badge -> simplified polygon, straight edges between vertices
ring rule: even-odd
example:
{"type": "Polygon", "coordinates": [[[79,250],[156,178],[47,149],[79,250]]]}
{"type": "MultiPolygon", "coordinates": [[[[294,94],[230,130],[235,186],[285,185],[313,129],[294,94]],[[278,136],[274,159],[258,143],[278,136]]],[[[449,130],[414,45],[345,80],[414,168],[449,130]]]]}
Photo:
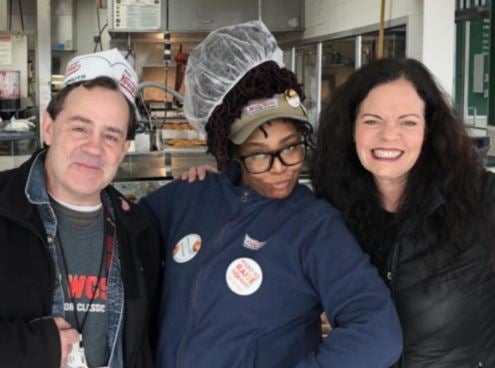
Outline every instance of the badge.
{"type": "Polygon", "coordinates": [[[130,210],[130,206],[128,202],[123,198],[121,198],[121,207],[124,212],[129,212],[130,210]]]}
{"type": "Polygon", "coordinates": [[[86,360],[84,348],[82,345],[82,336],[80,336],[80,341],[73,344],[70,352],[67,358],[67,362],[65,366],[65,368],[88,368],[87,362],[86,360]]]}
{"type": "Polygon", "coordinates": [[[184,263],[189,261],[194,258],[201,248],[201,237],[197,234],[189,234],[182,238],[174,247],[172,252],[174,261],[178,263],[184,263]]]}
{"type": "Polygon", "coordinates": [[[263,274],[261,268],[257,262],[249,258],[239,258],[230,263],[227,269],[226,276],[226,282],[231,291],[242,296],[250,295],[257,291],[262,284],[263,274]]]}
{"type": "Polygon", "coordinates": [[[290,89],[285,91],[285,98],[288,104],[293,107],[299,107],[301,103],[300,98],[296,91],[294,89],[290,89]]]}
{"type": "Polygon", "coordinates": [[[253,238],[252,238],[247,234],[245,234],[245,237],[243,242],[243,246],[248,249],[254,250],[258,250],[265,246],[267,242],[263,241],[259,241],[253,238]]]}

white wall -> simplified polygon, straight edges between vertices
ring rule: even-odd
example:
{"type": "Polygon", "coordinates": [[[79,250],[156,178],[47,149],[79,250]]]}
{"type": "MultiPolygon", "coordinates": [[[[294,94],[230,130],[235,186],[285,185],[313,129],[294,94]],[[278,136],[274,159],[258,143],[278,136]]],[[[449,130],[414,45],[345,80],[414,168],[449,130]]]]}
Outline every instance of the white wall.
{"type": "MultiPolygon", "coordinates": [[[[94,0],[75,0],[76,4],[76,40],[77,54],[85,54],[94,52],[94,41],[93,37],[98,35],[98,31],[96,3],[94,0]]],[[[109,36],[106,28],[102,35],[102,40],[103,50],[109,49],[109,36]]],[[[99,9],[100,19],[100,29],[107,21],[107,9],[99,9]]],[[[98,51],[100,50],[98,46],[98,51]]]]}
{"type": "Polygon", "coordinates": [[[449,0],[424,0],[423,17],[422,52],[421,59],[430,69],[447,92],[452,95],[454,91],[455,40],[455,1],[449,0]]]}
{"type": "MultiPolygon", "coordinates": [[[[380,19],[380,0],[305,0],[305,27],[304,38],[309,38],[346,31],[355,28],[378,24],[380,19]]],[[[385,19],[386,20],[408,16],[417,16],[422,14],[422,0],[386,0],[385,19]]]]}
{"type": "MultiPolygon", "coordinates": [[[[407,26],[406,55],[423,61],[430,69],[448,93],[453,93],[455,30],[454,24],[455,10],[455,0],[386,0],[385,21],[391,21],[404,20],[407,26]]],[[[378,29],[380,10],[380,0],[305,0],[305,30],[301,36],[305,39],[331,35],[363,27],[374,27],[378,29]]],[[[98,34],[98,28],[96,20],[96,5],[94,0],[75,0],[75,14],[76,18],[75,33],[75,44],[78,54],[91,53],[94,49],[93,37],[98,34]]],[[[107,31],[102,34],[104,50],[109,48],[109,39],[107,31]]],[[[100,27],[107,21],[106,9],[102,9],[100,13],[100,27]]],[[[25,5],[25,18],[33,17],[32,7],[25,5]]],[[[13,18],[13,29],[20,30],[18,17],[13,18]]],[[[32,22],[35,26],[35,21],[25,19],[26,28],[30,28],[32,22]]],[[[7,0],[0,0],[0,10],[5,8],[7,0]]],[[[35,0],[25,0],[23,4],[35,3],[35,0]]],[[[67,54],[65,58],[70,59],[74,54],[67,54]]],[[[0,27],[3,19],[0,15],[0,27]]]]}
{"type": "MultiPolygon", "coordinates": [[[[67,64],[74,56],[84,54],[93,53],[95,48],[94,37],[98,35],[98,25],[96,11],[96,2],[93,0],[74,0],[74,34],[74,40],[75,52],[60,52],[55,55],[61,60],[60,73],[63,73],[67,64]]],[[[102,42],[103,50],[109,49],[109,42],[110,38],[106,28],[102,35],[102,42]]],[[[100,28],[102,28],[107,21],[107,9],[99,9],[100,19],[100,28]]],[[[99,45],[96,51],[100,51],[99,45]]]]}
{"type": "MultiPolygon", "coordinates": [[[[455,0],[385,0],[385,22],[392,21],[404,20],[407,28],[406,55],[423,61],[432,72],[448,94],[453,94],[455,30],[455,0]]],[[[347,32],[364,27],[374,27],[378,29],[380,18],[380,0],[305,0],[305,31],[302,38],[308,39],[322,37],[343,32],[347,32]]]]}
{"type": "Polygon", "coordinates": [[[7,23],[8,16],[7,18],[8,12],[8,4],[7,0],[0,0],[0,31],[3,30],[7,30],[8,26],[8,21],[7,23]]]}

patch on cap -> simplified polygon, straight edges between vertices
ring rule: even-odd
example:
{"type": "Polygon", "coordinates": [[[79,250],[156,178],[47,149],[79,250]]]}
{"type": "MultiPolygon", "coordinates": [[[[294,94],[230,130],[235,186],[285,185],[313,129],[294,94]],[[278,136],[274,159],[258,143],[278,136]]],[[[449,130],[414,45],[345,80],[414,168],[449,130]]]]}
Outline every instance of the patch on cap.
{"type": "Polygon", "coordinates": [[[272,98],[251,101],[243,109],[240,118],[235,120],[230,129],[229,139],[235,144],[240,145],[251,135],[254,130],[266,122],[278,119],[291,119],[310,123],[308,117],[306,110],[300,100],[299,96],[295,90],[291,89],[279,94],[275,94],[272,98]]]}
{"type": "Polygon", "coordinates": [[[72,59],[67,66],[64,77],[63,85],[64,87],[70,84],[103,76],[109,77],[115,80],[118,84],[121,91],[131,103],[133,103],[137,92],[138,79],[137,75],[133,69],[116,48],[106,51],[78,56],[72,59]]]}
{"type": "Polygon", "coordinates": [[[246,113],[253,115],[271,110],[277,109],[279,105],[277,99],[273,98],[273,99],[266,100],[256,103],[249,105],[245,108],[246,113]]]}

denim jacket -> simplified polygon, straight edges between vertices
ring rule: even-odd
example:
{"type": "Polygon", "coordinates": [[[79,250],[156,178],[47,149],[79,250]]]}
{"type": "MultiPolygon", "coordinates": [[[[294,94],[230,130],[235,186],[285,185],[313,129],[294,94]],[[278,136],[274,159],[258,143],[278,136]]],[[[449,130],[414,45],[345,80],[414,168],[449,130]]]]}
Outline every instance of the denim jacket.
{"type": "MultiPolygon", "coordinates": [[[[25,189],[25,193],[28,200],[31,204],[35,205],[42,220],[47,236],[47,240],[49,251],[53,259],[56,275],[55,280],[56,283],[54,291],[52,312],[53,316],[59,316],[64,317],[64,297],[61,281],[62,277],[58,266],[55,242],[57,227],[57,220],[47,192],[44,173],[44,158],[46,151],[41,151],[35,158],[30,170],[25,189]]],[[[107,348],[110,353],[108,367],[113,368],[118,368],[123,367],[123,354],[122,337],[123,323],[124,291],[123,282],[121,276],[121,271],[118,242],[117,237],[114,237],[114,242],[111,265],[108,277],[107,322],[107,348]]],[[[110,199],[107,194],[103,191],[102,196],[104,203],[110,210],[111,215],[115,217],[110,199]]]]}

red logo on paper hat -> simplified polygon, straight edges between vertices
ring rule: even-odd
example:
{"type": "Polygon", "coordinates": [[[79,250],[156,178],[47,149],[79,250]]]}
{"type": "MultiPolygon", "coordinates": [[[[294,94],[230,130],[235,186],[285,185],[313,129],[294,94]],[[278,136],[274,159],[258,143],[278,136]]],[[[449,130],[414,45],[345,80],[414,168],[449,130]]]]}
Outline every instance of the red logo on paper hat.
{"type": "Polygon", "coordinates": [[[120,86],[124,89],[129,92],[129,94],[133,97],[135,97],[136,93],[137,87],[133,81],[124,73],[123,73],[119,82],[120,86]]]}
{"type": "Polygon", "coordinates": [[[75,61],[74,63],[70,64],[67,68],[65,72],[64,78],[66,78],[70,75],[78,71],[81,67],[81,65],[79,61],[75,61]]]}

